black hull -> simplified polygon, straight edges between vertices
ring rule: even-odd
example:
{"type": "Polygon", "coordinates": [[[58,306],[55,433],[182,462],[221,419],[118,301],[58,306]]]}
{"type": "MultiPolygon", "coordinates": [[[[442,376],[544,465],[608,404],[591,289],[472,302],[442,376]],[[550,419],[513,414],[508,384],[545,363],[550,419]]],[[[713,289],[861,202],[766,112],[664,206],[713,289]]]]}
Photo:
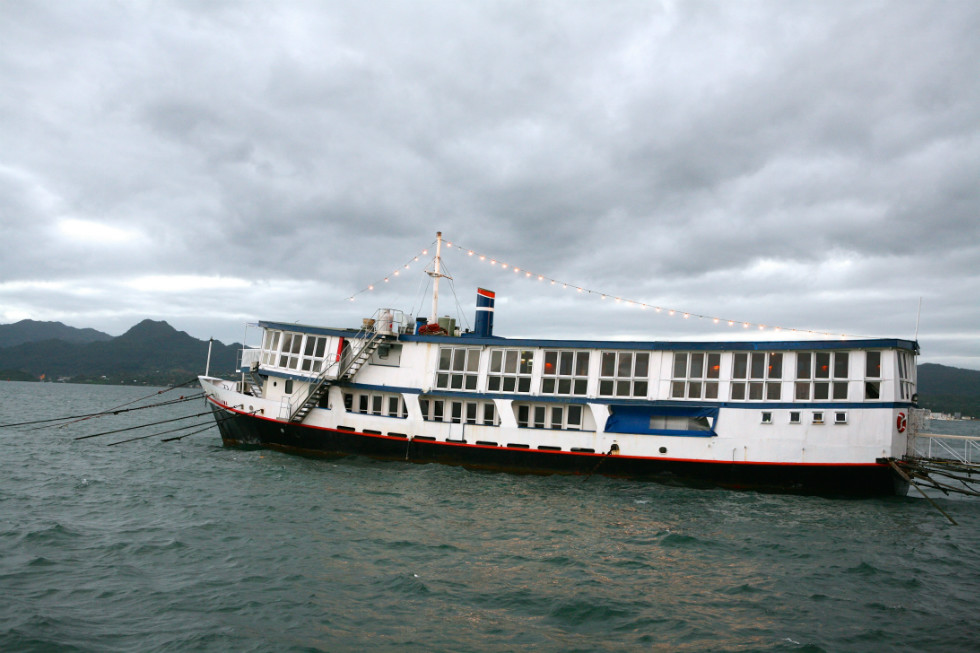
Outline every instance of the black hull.
{"type": "Polygon", "coordinates": [[[887,464],[852,465],[727,463],[570,452],[562,452],[456,443],[314,427],[283,422],[223,408],[211,404],[223,442],[226,446],[257,446],[295,454],[328,457],[359,455],[377,459],[457,465],[468,468],[516,473],[598,475],[655,481],[668,484],[832,496],[871,496],[904,495],[907,487],[887,464]]]}

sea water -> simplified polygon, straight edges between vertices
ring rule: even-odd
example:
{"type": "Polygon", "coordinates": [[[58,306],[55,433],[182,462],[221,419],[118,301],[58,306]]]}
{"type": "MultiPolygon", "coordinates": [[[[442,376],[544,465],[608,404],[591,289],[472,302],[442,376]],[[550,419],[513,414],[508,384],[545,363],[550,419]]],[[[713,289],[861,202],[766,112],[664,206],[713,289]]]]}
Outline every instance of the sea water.
{"type": "MultiPolygon", "coordinates": [[[[935,499],[960,525],[954,526],[921,496],[850,500],[683,488],[603,478],[477,473],[454,467],[356,459],[325,460],[222,447],[216,428],[177,441],[161,442],[168,434],[107,446],[115,442],[203,422],[207,416],[80,440],[81,436],[205,412],[203,401],[198,400],[44,429],[36,426],[0,428],[0,651],[703,651],[976,651],[980,644],[980,500],[961,497],[935,499]]],[[[0,424],[88,413],[115,407],[154,391],[142,388],[0,382],[0,424]]],[[[186,387],[147,400],[161,401],[194,391],[186,387]]]]}

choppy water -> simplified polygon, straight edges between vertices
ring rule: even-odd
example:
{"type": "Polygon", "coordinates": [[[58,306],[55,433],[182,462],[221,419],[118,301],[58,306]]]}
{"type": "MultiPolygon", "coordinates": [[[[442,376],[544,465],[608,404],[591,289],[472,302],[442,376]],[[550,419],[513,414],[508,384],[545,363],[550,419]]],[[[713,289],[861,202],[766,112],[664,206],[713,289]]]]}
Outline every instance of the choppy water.
{"type": "MultiPolygon", "coordinates": [[[[140,432],[77,441],[79,435],[205,410],[196,402],[44,430],[0,429],[0,651],[516,651],[712,650],[717,651],[974,651],[980,644],[980,500],[937,499],[961,524],[954,527],[922,498],[844,500],[677,488],[594,477],[535,477],[479,473],[451,467],[356,460],[329,461],[222,448],[216,429],[169,444],[154,438],[105,447],[140,432]]],[[[147,394],[147,389],[0,382],[0,423],[89,412],[147,394]]]]}

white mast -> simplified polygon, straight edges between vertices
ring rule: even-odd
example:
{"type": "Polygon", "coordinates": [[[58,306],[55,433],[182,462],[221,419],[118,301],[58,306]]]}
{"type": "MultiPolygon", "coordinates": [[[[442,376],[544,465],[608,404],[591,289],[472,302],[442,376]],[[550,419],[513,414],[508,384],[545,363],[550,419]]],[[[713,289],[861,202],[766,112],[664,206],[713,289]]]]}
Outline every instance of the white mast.
{"type": "Polygon", "coordinates": [[[431,324],[438,324],[438,306],[439,280],[442,275],[441,272],[441,251],[442,235],[441,231],[437,233],[437,244],[436,255],[434,261],[434,272],[429,273],[434,279],[433,285],[432,314],[431,324]]]}

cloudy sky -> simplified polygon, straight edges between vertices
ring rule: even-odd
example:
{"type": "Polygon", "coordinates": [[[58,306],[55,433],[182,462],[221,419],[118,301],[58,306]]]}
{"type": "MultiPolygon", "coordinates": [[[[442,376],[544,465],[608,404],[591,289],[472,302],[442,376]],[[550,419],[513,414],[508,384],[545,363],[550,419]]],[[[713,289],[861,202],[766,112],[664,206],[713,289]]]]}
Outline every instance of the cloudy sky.
{"type": "Polygon", "coordinates": [[[31,317],[120,334],[143,318],[163,319],[196,337],[241,342],[247,322],[266,319],[351,327],[382,305],[424,315],[431,311],[423,273],[438,229],[453,243],[443,254],[455,290],[442,286],[440,311],[471,319],[477,285],[497,290],[496,334],[510,336],[722,339],[760,334],[759,324],[834,333],[912,338],[918,330],[924,361],[980,369],[980,7],[976,0],[932,2],[389,1],[0,1],[0,324],[31,317]],[[616,297],[677,310],[673,315],[613,301],[616,297]]]}

